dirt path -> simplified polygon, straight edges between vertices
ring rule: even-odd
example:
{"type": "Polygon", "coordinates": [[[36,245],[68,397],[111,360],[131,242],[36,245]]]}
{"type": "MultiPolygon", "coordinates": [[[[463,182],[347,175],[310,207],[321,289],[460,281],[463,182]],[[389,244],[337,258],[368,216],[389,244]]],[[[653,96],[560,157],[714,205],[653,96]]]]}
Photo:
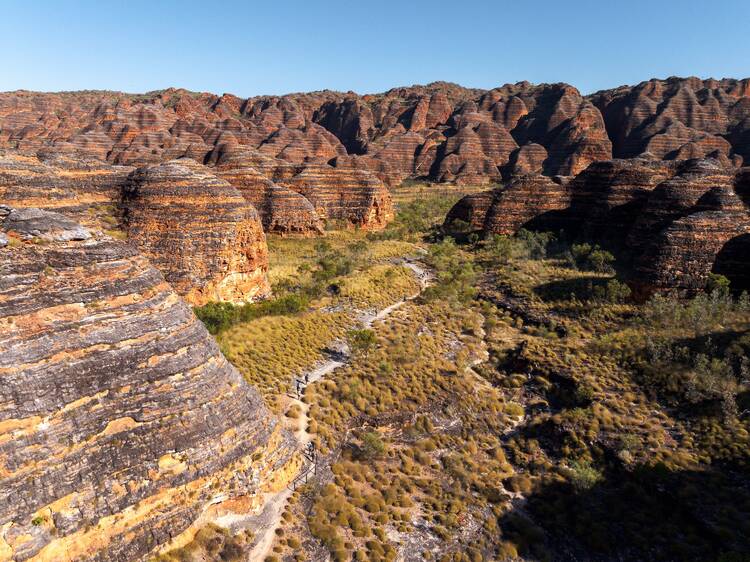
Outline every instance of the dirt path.
{"type": "MultiPolygon", "coordinates": [[[[262,512],[251,519],[255,530],[256,542],[246,558],[247,562],[261,562],[268,556],[273,545],[275,534],[281,523],[281,516],[288,500],[294,491],[287,487],[276,493],[270,493],[266,495],[262,512]]],[[[312,370],[302,374],[299,379],[307,381],[300,397],[291,397],[290,407],[296,405],[299,409],[298,425],[294,433],[301,449],[305,448],[313,438],[307,430],[309,423],[309,405],[303,401],[307,385],[320,380],[335,370],[347,364],[351,358],[348,347],[342,342],[335,342],[341,344],[342,351],[334,358],[327,360],[312,370]]],[[[422,264],[413,258],[402,258],[392,262],[412,269],[421,287],[416,293],[376,312],[363,312],[358,317],[362,329],[371,328],[375,322],[382,320],[406,303],[418,297],[432,282],[434,275],[422,264]]],[[[312,470],[312,464],[303,466],[302,471],[312,470]]]]}

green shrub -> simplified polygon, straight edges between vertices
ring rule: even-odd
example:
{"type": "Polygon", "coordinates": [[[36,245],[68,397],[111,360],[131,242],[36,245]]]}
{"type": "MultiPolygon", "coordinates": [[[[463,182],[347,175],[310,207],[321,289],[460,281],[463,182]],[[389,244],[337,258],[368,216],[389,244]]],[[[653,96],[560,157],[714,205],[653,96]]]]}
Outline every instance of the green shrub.
{"type": "Polygon", "coordinates": [[[298,313],[308,308],[310,302],[309,297],[298,294],[288,294],[281,297],[256,303],[249,303],[242,305],[235,305],[225,302],[210,302],[203,306],[193,308],[196,315],[204,324],[210,333],[216,335],[236,324],[248,321],[265,316],[280,316],[298,313]]]}
{"type": "Polygon", "coordinates": [[[355,352],[367,355],[372,348],[376,345],[377,339],[373,330],[369,329],[362,329],[358,330],[351,330],[347,333],[347,337],[350,348],[355,352]]]}
{"type": "Polygon", "coordinates": [[[627,301],[631,295],[631,289],[625,284],[616,279],[611,279],[604,286],[598,285],[594,286],[592,291],[595,298],[599,300],[615,304],[627,301]]]}
{"type": "Polygon", "coordinates": [[[363,459],[370,460],[379,458],[383,456],[386,449],[385,445],[380,436],[377,432],[371,431],[373,432],[368,432],[362,435],[362,444],[360,454],[363,459]]]}
{"type": "Polygon", "coordinates": [[[589,490],[592,488],[603,479],[602,473],[594,468],[588,462],[573,461],[570,466],[570,481],[574,488],[579,491],[584,491],[589,490]]]}
{"type": "Polygon", "coordinates": [[[575,265],[582,270],[603,273],[608,273],[613,271],[612,265],[615,260],[614,255],[608,251],[601,249],[598,245],[594,246],[588,243],[574,244],[571,248],[571,252],[575,265]]]}
{"type": "Polygon", "coordinates": [[[706,292],[712,293],[716,291],[722,294],[728,294],[730,289],[730,280],[725,276],[720,274],[710,273],[708,279],[706,286],[706,292]]]}
{"type": "Polygon", "coordinates": [[[519,244],[520,252],[524,257],[537,260],[547,257],[551,244],[558,239],[552,232],[535,232],[524,229],[520,229],[514,237],[519,244]]]}

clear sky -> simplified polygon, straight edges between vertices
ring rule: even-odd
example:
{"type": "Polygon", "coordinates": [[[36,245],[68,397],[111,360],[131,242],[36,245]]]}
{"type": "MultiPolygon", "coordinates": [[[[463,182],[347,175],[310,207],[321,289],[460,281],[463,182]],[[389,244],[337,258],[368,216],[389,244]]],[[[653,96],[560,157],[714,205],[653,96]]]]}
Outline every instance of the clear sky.
{"type": "Polygon", "coordinates": [[[174,86],[195,90],[246,96],[327,89],[379,92],[392,87],[444,80],[484,89],[519,80],[571,83],[585,93],[667,75],[744,78],[750,75],[750,0],[495,0],[368,0],[292,0],[234,1],[0,0],[0,91],[23,89],[50,91],[88,89],[105,89],[140,92],[174,86]]]}

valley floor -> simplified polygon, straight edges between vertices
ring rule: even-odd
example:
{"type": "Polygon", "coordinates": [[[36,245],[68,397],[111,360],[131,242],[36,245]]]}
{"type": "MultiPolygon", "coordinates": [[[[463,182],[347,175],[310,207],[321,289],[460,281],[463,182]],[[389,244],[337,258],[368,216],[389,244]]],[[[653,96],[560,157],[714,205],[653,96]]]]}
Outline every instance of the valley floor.
{"type": "Polygon", "coordinates": [[[301,446],[313,443],[316,456],[291,488],[269,498],[265,512],[255,520],[249,559],[266,561],[349,560],[745,560],[750,547],[749,435],[750,305],[747,298],[720,291],[685,302],[664,298],[634,305],[611,267],[590,267],[582,250],[540,234],[484,241],[464,235],[458,245],[433,229],[450,201],[422,196],[403,200],[397,221],[386,233],[330,232],[325,240],[270,238],[271,278],[278,299],[306,294],[305,307],[294,314],[267,315],[226,327],[217,337],[224,352],[296,434],[301,446]],[[295,382],[309,374],[298,396],[295,382]]]}

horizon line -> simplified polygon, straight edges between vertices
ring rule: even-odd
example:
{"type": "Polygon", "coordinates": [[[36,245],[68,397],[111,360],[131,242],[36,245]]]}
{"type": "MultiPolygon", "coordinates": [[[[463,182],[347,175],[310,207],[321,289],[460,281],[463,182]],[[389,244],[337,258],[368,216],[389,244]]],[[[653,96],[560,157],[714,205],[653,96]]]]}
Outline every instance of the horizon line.
{"type": "Polygon", "coordinates": [[[591,96],[601,92],[612,91],[622,88],[635,87],[653,81],[666,82],[695,79],[703,81],[732,82],[738,82],[750,81],[750,76],[742,78],[728,77],[716,78],[712,76],[706,77],[673,75],[663,78],[653,77],[634,83],[624,83],[608,88],[603,88],[584,94],[579,87],[567,82],[542,82],[536,83],[526,80],[522,80],[515,82],[507,82],[491,88],[484,88],[464,85],[446,80],[437,80],[422,84],[398,85],[381,91],[361,93],[353,90],[341,90],[326,88],[316,90],[298,91],[293,91],[280,94],[257,94],[246,97],[229,92],[218,93],[206,90],[192,90],[188,88],[177,86],[171,86],[153,89],[142,92],[130,92],[122,90],[98,88],[84,88],[76,90],[33,90],[22,88],[0,91],[0,95],[21,93],[49,95],[90,93],[95,94],[107,94],[131,96],[141,96],[156,95],[170,91],[182,91],[189,94],[218,96],[230,95],[242,99],[281,97],[322,93],[331,93],[344,95],[353,94],[360,97],[384,95],[394,90],[413,88],[423,88],[443,84],[458,87],[467,90],[475,90],[483,92],[488,92],[506,87],[527,84],[535,87],[557,85],[561,85],[573,87],[584,97],[591,96]]]}

